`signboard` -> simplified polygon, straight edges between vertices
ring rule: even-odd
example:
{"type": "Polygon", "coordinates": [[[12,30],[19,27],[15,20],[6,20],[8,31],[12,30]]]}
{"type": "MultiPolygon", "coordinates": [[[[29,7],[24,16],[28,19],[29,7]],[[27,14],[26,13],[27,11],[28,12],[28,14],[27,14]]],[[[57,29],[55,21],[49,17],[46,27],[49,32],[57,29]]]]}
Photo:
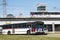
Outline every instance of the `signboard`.
{"type": "Polygon", "coordinates": [[[11,24],[11,22],[10,21],[6,21],[6,24],[11,24]]]}

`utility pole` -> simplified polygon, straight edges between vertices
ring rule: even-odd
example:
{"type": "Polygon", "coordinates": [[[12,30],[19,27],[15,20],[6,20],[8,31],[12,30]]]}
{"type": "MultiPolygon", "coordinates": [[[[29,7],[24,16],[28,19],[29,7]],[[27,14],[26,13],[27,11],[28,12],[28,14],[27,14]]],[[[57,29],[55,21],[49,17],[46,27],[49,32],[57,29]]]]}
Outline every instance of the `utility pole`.
{"type": "Polygon", "coordinates": [[[4,0],[2,1],[3,9],[3,17],[6,17],[6,0],[4,0]]]}

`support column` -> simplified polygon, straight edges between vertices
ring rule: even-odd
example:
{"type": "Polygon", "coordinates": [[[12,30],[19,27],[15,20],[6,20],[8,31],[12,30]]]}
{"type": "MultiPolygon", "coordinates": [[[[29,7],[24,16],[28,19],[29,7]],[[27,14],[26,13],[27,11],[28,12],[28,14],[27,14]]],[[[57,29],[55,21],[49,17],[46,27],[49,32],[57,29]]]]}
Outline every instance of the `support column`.
{"type": "Polygon", "coordinates": [[[46,33],[48,33],[48,25],[46,25],[47,30],[46,33]]]}
{"type": "Polygon", "coordinates": [[[52,25],[52,32],[55,33],[55,26],[53,22],[52,25]]]}

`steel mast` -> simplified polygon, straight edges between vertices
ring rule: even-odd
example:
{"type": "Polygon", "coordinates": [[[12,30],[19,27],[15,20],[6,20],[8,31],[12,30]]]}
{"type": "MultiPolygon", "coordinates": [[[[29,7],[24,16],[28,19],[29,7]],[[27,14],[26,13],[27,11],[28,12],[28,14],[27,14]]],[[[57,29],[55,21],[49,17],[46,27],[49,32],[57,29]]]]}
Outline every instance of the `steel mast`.
{"type": "Polygon", "coordinates": [[[3,4],[2,2],[3,6],[3,17],[5,18],[7,13],[6,12],[6,0],[3,0],[3,4]]]}

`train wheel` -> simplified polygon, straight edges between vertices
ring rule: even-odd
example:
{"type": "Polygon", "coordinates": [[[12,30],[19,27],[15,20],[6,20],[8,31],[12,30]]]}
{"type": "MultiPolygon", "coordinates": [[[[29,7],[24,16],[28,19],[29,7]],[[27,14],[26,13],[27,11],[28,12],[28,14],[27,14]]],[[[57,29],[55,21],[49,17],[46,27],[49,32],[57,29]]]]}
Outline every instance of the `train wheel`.
{"type": "Polygon", "coordinates": [[[27,34],[28,35],[30,35],[30,31],[28,29],[27,34]]]}
{"type": "Polygon", "coordinates": [[[11,33],[9,30],[7,34],[10,35],[11,33]]]}

